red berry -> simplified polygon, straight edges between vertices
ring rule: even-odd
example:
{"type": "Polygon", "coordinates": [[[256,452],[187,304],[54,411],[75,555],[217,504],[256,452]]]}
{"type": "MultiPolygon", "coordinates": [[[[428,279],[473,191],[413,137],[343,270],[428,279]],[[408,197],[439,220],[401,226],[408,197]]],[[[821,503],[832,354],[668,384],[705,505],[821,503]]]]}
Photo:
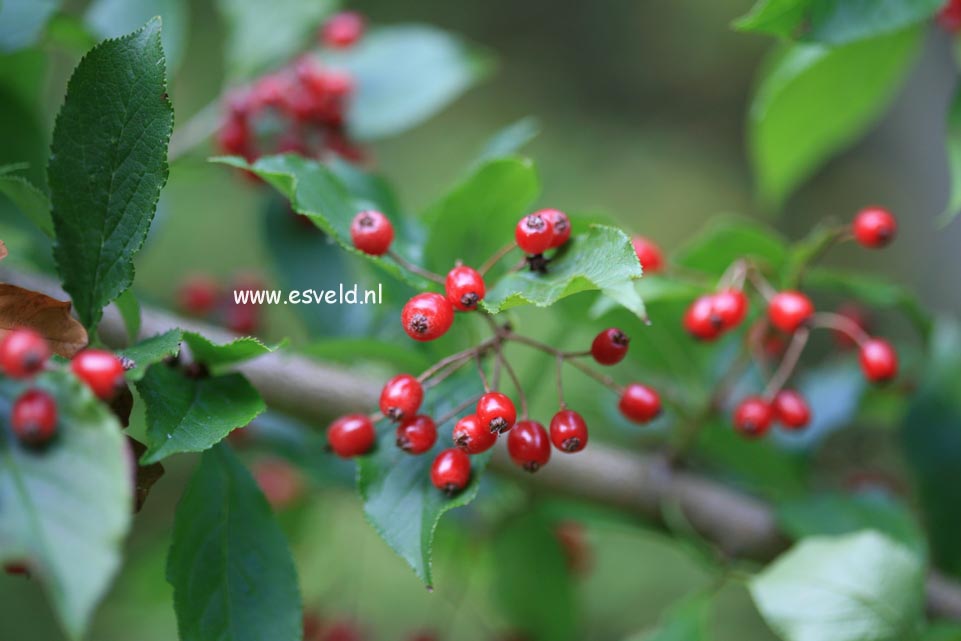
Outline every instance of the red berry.
{"type": "Polygon", "coordinates": [[[653,274],[661,271],[663,267],[663,255],[661,249],[651,240],[643,236],[636,235],[632,238],[632,242],[639,261],[645,274],[653,274]]]}
{"type": "Polygon", "coordinates": [[[810,299],[800,292],[788,290],[776,293],[768,303],[768,318],[774,326],[784,332],[790,334],[794,332],[810,318],[814,312],[814,307],[810,299]]]}
{"type": "Polygon", "coordinates": [[[583,417],[577,412],[570,410],[562,410],[555,414],[550,423],[550,440],[558,450],[569,453],[579,452],[586,447],[588,439],[588,429],[583,417]]]}
{"type": "Polygon", "coordinates": [[[961,0],[948,0],[942,7],[937,15],[937,21],[940,26],[950,33],[956,33],[961,30],[961,0]]]}
{"type": "Polygon", "coordinates": [[[550,227],[553,235],[550,248],[557,248],[565,244],[569,239],[571,235],[572,229],[569,218],[564,212],[554,209],[544,209],[534,213],[545,219],[550,227]]]}
{"type": "Polygon", "coordinates": [[[516,409],[511,399],[501,392],[488,392],[481,397],[476,406],[476,414],[481,423],[492,433],[503,433],[509,430],[514,426],[516,419],[516,409]]]}
{"type": "Polygon", "coordinates": [[[179,288],[177,296],[179,306],[184,312],[198,316],[203,316],[213,311],[217,305],[220,295],[219,286],[216,280],[206,275],[193,275],[186,278],[179,288]]]}
{"type": "Polygon", "coordinates": [[[256,333],[260,327],[260,313],[258,305],[250,303],[235,303],[231,302],[224,310],[224,315],[223,322],[227,329],[236,334],[248,336],[256,333]]]}
{"type": "Polygon", "coordinates": [[[896,219],[889,211],[878,207],[865,208],[857,214],[852,226],[853,233],[858,243],[865,247],[872,248],[879,248],[887,245],[894,239],[897,229],[896,219]]]}
{"type": "Polygon", "coordinates": [[[748,300],[746,295],[741,290],[733,289],[727,289],[716,294],[713,298],[713,311],[721,320],[724,329],[732,329],[742,322],[747,312],[748,306],[748,300]]]}
{"type": "Polygon", "coordinates": [[[88,386],[99,399],[106,401],[110,401],[124,385],[124,368],[120,359],[111,352],[95,349],[85,349],[73,357],[71,364],[71,368],[74,374],[88,386]]]}
{"type": "Polygon", "coordinates": [[[539,422],[524,420],[517,423],[515,427],[510,431],[508,438],[508,452],[514,462],[528,472],[534,473],[549,462],[551,451],[551,443],[546,430],[539,422]]]}
{"type": "Polygon", "coordinates": [[[344,11],[331,16],[323,26],[321,32],[321,39],[324,45],[333,48],[348,48],[357,42],[364,35],[365,21],[361,14],[351,11],[344,11]]]}
{"type": "Polygon", "coordinates": [[[484,297],[486,291],[483,277],[475,269],[465,266],[457,266],[447,274],[445,286],[446,296],[455,309],[461,311],[472,311],[476,309],[478,304],[484,297]]]}
{"type": "Polygon", "coordinates": [[[724,322],[714,308],[714,295],[701,295],[686,310],[683,321],[685,329],[694,337],[700,340],[709,341],[718,337],[724,327],[724,322]]]}
{"type": "Polygon", "coordinates": [[[388,252],[394,237],[393,227],[388,218],[378,211],[369,210],[358,213],[352,221],[350,231],[354,246],[359,250],[370,255],[379,256],[388,252]]]}
{"type": "Polygon", "coordinates": [[[515,241],[523,252],[530,255],[537,255],[541,254],[552,246],[553,238],[552,227],[545,218],[537,213],[533,213],[520,219],[515,229],[515,241]]]}
{"type": "Polygon", "coordinates": [[[619,403],[619,409],[624,416],[630,420],[639,423],[646,423],[661,415],[661,402],[659,394],[653,389],[648,386],[638,383],[632,383],[624,388],[619,403]]]}
{"type": "Polygon", "coordinates": [[[278,459],[263,459],[252,464],[251,472],[260,489],[270,505],[275,510],[282,510],[295,504],[304,494],[304,481],[296,468],[286,461],[278,459]]]}
{"type": "Polygon", "coordinates": [[[403,328],[410,337],[419,341],[428,341],[436,339],[445,334],[453,324],[454,310],[450,302],[445,297],[435,293],[428,292],[419,294],[411,298],[405,305],[402,311],[401,317],[403,328]]]}
{"type": "Polygon", "coordinates": [[[453,438],[455,445],[469,454],[479,454],[491,448],[497,440],[497,431],[492,431],[484,424],[483,424],[475,413],[460,418],[453,429],[453,438]]]}
{"type": "Polygon", "coordinates": [[[774,416],[773,408],[761,398],[756,396],[744,399],[736,408],[734,414],[734,428],[744,436],[753,437],[759,437],[764,435],[769,429],[774,416]]]}
{"type": "Polygon", "coordinates": [[[801,394],[793,390],[782,390],[773,398],[772,405],[775,418],[786,427],[792,429],[799,429],[805,427],[809,423],[811,414],[809,405],[801,394]]]}
{"type": "Polygon", "coordinates": [[[871,382],[884,382],[892,379],[896,376],[898,369],[898,359],[896,351],[886,340],[874,338],[864,342],[860,349],[860,364],[865,377],[871,382]]]}
{"type": "Polygon", "coordinates": [[[57,419],[57,408],[53,397],[47,392],[36,389],[32,389],[25,392],[16,400],[12,407],[10,420],[13,432],[20,442],[31,447],[39,447],[48,443],[56,435],[57,419]]]}
{"type": "Polygon", "coordinates": [[[245,117],[239,117],[231,116],[224,121],[217,133],[217,144],[221,151],[226,154],[246,157],[250,154],[251,148],[250,142],[251,140],[249,127],[245,117]]]}
{"type": "Polygon", "coordinates": [[[396,444],[402,450],[410,454],[419,455],[429,450],[437,441],[437,430],[435,422],[427,415],[417,415],[407,419],[396,428],[396,444]]]}
{"type": "Polygon", "coordinates": [[[432,464],[431,471],[431,480],[434,486],[450,497],[466,487],[470,479],[471,466],[469,457],[464,451],[454,448],[450,448],[439,453],[432,464]]]}
{"type": "Polygon", "coordinates": [[[367,416],[362,414],[349,414],[336,419],[327,429],[327,438],[328,444],[332,451],[340,457],[347,458],[365,454],[374,447],[376,436],[372,420],[367,416]]]}
{"type": "Polygon", "coordinates": [[[627,353],[629,345],[629,337],[619,329],[615,328],[609,328],[599,333],[594,339],[591,346],[591,354],[596,362],[603,365],[612,365],[621,361],[627,353]]]}
{"type": "Polygon", "coordinates": [[[50,349],[45,339],[35,330],[28,328],[16,328],[6,333],[0,340],[0,369],[9,376],[15,378],[26,378],[34,375],[41,371],[50,356],[50,349]]]}
{"type": "Polygon", "coordinates": [[[389,380],[383,387],[380,398],[379,407],[384,416],[393,421],[400,421],[416,414],[422,403],[424,394],[422,385],[417,379],[409,374],[400,374],[389,380]]]}

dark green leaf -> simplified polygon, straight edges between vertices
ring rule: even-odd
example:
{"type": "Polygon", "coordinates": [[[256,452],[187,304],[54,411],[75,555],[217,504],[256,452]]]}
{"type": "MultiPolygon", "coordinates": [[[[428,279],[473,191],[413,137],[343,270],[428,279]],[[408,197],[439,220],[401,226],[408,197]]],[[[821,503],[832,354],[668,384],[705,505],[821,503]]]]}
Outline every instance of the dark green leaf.
{"type": "Polygon", "coordinates": [[[696,594],[684,599],[671,607],[669,611],[663,616],[659,626],[655,631],[642,633],[631,637],[626,641],[706,641],[711,638],[710,633],[712,602],[710,595],[696,594]]]}
{"type": "Polygon", "coordinates": [[[0,191],[39,229],[45,234],[52,238],[54,234],[50,210],[50,203],[47,196],[25,178],[9,173],[17,168],[17,166],[9,165],[0,168],[0,191]]]}
{"type": "Polygon", "coordinates": [[[47,21],[60,7],[62,0],[3,0],[0,4],[0,52],[9,52],[24,48],[32,44],[37,40],[47,21]]]}
{"type": "Polygon", "coordinates": [[[928,627],[922,637],[922,641],[961,641],[961,625],[943,622],[935,622],[928,627]]]}
{"type": "Polygon", "coordinates": [[[720,276],[738,258],[748,258],[774,271],[778,271],[788,258],[788,246],[784,238],[769,228],[758,223],[736,218],[722,218],[712,223],[709,227],[677,251],[674,257],[674,264],[689,269],[704,272],[713,276],[720,276]]]}
{"type": "Polygon", "coordinates": [[[79,639],[83,635],[94,608],[104,595],[120,564],[123,540],[129,527],[133,501],[128,454],[120,426],[107,407],[94,398],[89,390],[70,375],[53,371],[36,379],[35,384],[51,393],[57,402],[59,417],[58,438],[43,452],[28,451],[14,439],[8,422],[12,400],[26,388],[24,384],[0,378],[0,562],[25,562],[44,588],[48,590],[62,624],[71,639],[79,639]]]}
{"type": "Polygon", "coordinates": [[[174,523],[173,540],[167,562],[167,579],[173,587],[179,634],[181,641],[299,641],[302,636],[301,603],[295,567],[284,536],[254,480],[228,447],[222,445],[205,452],[178,505],[174,523]]]}
{"type": "Polygon", "coordinates": [[[486,143],[474,162],[475,167],[488,161],[517,154],[520,150],[534,139],[540,132],[540,125],[536,118],[530,117],[525,117],[505,127],[494,134],[486,143]]]}
{"type": "Polygon", "coordinates": [[[947,115],[946,134],[946,151],[951,180],[951,192],[945,209],[939,217],[939,221],[942,225],[946,225],[955,219],[961,211],[961,91],[954,96],[947,115]]]}
{"type": "Polygon", "coordinates": [[[136,340],[139,334],[141,323],[141,314],[139,302],[133,293],[132,289],[128,289],[115,300],[116,307],[121,316],[129,340],[132,341],[136,340]]]}
{"type": "Polygon", "coordinates": [[[46,181],[45,167],[49,153],[49,141],[48,126],[44,115],[49,62],[46,53],[35,49],[26,49],[14,54],[0,56],[0,139],[3,143],[0,147],[0,165],[15,163],[14,168],[7,167],[5,173],[23,170],[23,177],[33,184],[42,186],[46,181]]]}
{"type": "Polygon", "coordinates": [[[148,368],[152,365],[162,362],[166,358],[176,356],[180,351],[180,346],[183,333],[179,330],[175,329],[151,337],[118,352],[129,359],[134,363],[134,367],[126,372],[127,381],[135,382],[142,379],[148,368]]]}
{"type": "Polygon", "coordinates": [[[85,19],[91,30],[102,38],[113,38],[131,32],[155,16],[161,16],[163,27],[161,37],[168,68],[172,75],[179,66],[187,38],[188,16],[188,7],[185,0],[95,0],[87,9],[85,19]]]}
{"type": "Polygon", "coordinates": [[[167,172],[167,147],[173,124],[173,112],[166,94],[165,65],[160,41],[160,20],[151,20],[143,29],[122,38],[103,42],[86,55],[75,70],[68,85],[67,96],[56,122],[48,171],[57,241],[54,252],[65,290],[71,295],[80,320],[89,328],[96,326],[104,306],[130,287],[134,274],[133,258],[145,240],[167,172]]]}
{"type": "Polygon", "coordinates": [[[215,371],[274,351],[255,337],[242,337],[223,345],[217,345],[202,335],[194,332],[183,332],[183,339],[189,347],[194,360],[204,364],[215,371]]]}

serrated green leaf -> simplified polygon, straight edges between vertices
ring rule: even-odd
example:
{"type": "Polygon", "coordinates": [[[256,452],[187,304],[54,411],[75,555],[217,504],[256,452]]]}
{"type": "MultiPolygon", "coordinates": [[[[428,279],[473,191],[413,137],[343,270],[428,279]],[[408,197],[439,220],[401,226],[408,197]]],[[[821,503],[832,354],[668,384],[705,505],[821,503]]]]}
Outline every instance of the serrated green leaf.
{"type": "Polygon", "coordinates": [[[533,117],[525,117],[501,129],[488,139],[474,162],[474,166],[478,166],[495,159],[515,155],[538,135],[541,129],[539,121],[533,117]]]}
{"type": "Polygon", "coordinates": [[[681,267],[706,273],[718,277],[738,258],[747,258],[773,271],[779,271],[787,259],[789,249],[786,240],[768,227],[758,223],[736,218],[721,218],[712,223],[703,231],[677,251],[673,257],[673,262],[681,267]]]}
{"type": "Polygon", "coordinates": [[[487,293],[482,305],[488,312],[493,313],[525,304],[547,307],[568,296],[585,291],[600,291],[641,318],[646,318],[645,306],[633,286],[633,281],[641,277],[641,268],[629,237],[621,229],[593,224],[586,234],[574,237],[561,250],[561,254],[549,264],[548,273],[541,274],[525,270],[509,273],[498,281],[487,293]]]}
{"type": "Polygon", "coordinates": [[[103,38],[119,37],[136,29],[157,15],[162,19],[163,29],[161,36],[163,48],[166,55],[168,69],[172,75],[179,66],[187,39],[188,25],[188,8],[186,0],[94,0],[87,9],[84,18],[91,31],[103,38]]]}
{"type": "Polygon", "coordinates": [[[89,330],[96,326],[102,314],[102,308],[131,286],[134,274],[133,258],[142,246],[154,214],[161,189],[167,178],[167,148],[173,124],[172,108],[166,94],[165,64],[160,39],[160,20],[151,20],[143,29],[119,39],[105,41],[88,53],[76,68],[68,84],[67,96],[56,121],[48,170],[56,242],[54,254],[65,290],[70,294],[79,317],[89,330]]]}
{"type": "Polygon", "coordinates": [[[181,330],[175,329],[151,337],[118,352],[132,361],[134,366],[126,372],[127,381],[134,382],[141,380],[149,367],[179,353],[182,336],[181,330]]]}
{"type": "Polygon", "coordinates": [[[867,530],[839,537],[811,537],[797,544],[750,581],[749,589],[761,615],[772,629],[786,641],[899,641],[917,636],[923,622],[924,586],[924,563],[921,557],[877,532],[867,530]]]}
{"type": "Polygon", "coordinates": [[[255,388],[241,375],[236,373],[202,378],[189,378],[165,364],[154,364],[136,384],[146,407],[146,444],[148,448],[141,459],[142,464],[155,463],[172,454],[205,451],[224,439],[234,429],[244,427],[266,409],[266,405],[255,388]]]}
{"type": "Polygon", "coordinates": [[[128,340],[132,341],[136,340],[139,334],[141,323],[141,314],[139,301],[133,293],[132,289],[128,289],[115,300],[116,307],[121,316],[127,334],[128,340]]]}
{"type": "Polygon", "coordinates": [[[9,172],[17,166],[9,165],[0,168],[0,192],[10,199],[17,208],[39,229],[51,239],[54,235],[53,224],[50,211],[51,206],[47,196],[24,177],[13,175],[9,172]]]}
{"type": "Polygon", "coordinates": [[[173,540],[167,562],[167,580],[173,587],[179,633],[181,641],[265,641],[299,641],[302,636],[302,612],[296,572],[287,542],[256,482],[228,447],[220,445],[205,452],[178,505],[174,523],[173,540]]]}
{"type": "Polygon", "coordinates": [[[816,44],[797,44],[781,47],[764,67],[764,72],[752,101],[749,116],[749,145],[751,158],[760,196],[769,204],[777,206],[824,162],[864,134],[875,122],[890,102],[917,53],[922,33],[919,28],[912,28],[898,33],[864,40],[834,48],[816,44]]]}
{"type": "Polygon", "coordinates": [[[705,594],[696,594],[681,600],[670,608],[661,619],[658,628],[652,632],[646,632],[631,636],[626,641],[708,641],[710,637],[710,631],[712,604],[712,596],[705,594]]]}
{"type": "Polygon", "coordinates": [[[33,384],[50,392],[57,402],[59,417],[57,438],[44,452],[28,451],[15,441],[8,420],[13,399],[26,389],[26,384],[0,378],[0,562],[25,562],[44,588],[48,590],[61,623],[71,640],[82,637],[96,605],[105,594],[120,564],[123,540],[129,528],[133,501],[128,454],[120,426],[107,407],[94,398],[91,392],[70,375],[62,372],[50,372],[39,377],[33,384]]]}
{"type": "Polygon", "coordinates": [[[4,0],[0,5],[0,52],[10,52],[30,46],[37,40],[47,21],[60,7],[62,0],[4,0]]]}
{"type": "Polygon", "coordinates": [[[222,345],[217,345],[202,335],[194,332],[183,332],[183,339],[188,346],[195,361],[202,363],[214,370],[219,370],[229,366],[267,354],[274,350],[254,337],[242,337],[222,345]]]}
{"type": "Polygon", "coordinates": [[[947,116],[945,145],[951,182],[950,195],[944,211],[939,215],[938,222],[943,226],[950,224],[961,212],[961,92],[957,92],[952,101],[947,116]]]}

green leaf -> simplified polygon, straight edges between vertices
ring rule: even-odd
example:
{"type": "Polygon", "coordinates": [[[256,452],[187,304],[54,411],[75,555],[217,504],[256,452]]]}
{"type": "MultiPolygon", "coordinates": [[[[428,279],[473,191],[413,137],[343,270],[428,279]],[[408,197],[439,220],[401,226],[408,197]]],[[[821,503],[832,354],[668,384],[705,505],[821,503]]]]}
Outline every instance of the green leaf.
{"type": "Polygon", "coordinates": [[[139,302],[133,293],[132,289],[128,289],[115,300],[116,307],[121,316],[129,340],[134,341],[138,337],[141,325],[141,314],[139,302]]]}
{"type": "Polygon", "coordinates": [[[160,20],[151,20],[144,28],[123,38],[105,41],[88,53],[76,68],[68,84],[67,96],[56,121],[48,169],[56,243],[54,253],[65,290],[70,294],[81,322],[90,330],[98,323],[104,306],[130,287],[134,274],[133,259],[146,237],[161,189],[167,178],[167,147],[173,124],[172,108],[166,94],[165,65],[160,39],[160,20]]]}
{"type": "Polygon", "coordinates": [[[509,125],[498,131],[487,141],[474,162],[474,166],[482,165],[488,161],[517,154],[520,150],[534,139],[540,132],[540,124],[536,118],[530,117],[525,117],[509,125]]]}
{"type": "Polygon", "coordinates": [[[921,29],[910,29],[900,33],[874,38],[835,48],[814,44],[797,44],[780,48],[764,67],[764,72],[752,101],[749,117],[749,148],[760,196],[769,204],[777,206],[823,163],[863,135],[875,122],[889,104],[914,58],[920,43],[921,29]]]}
{"type": "Polygon", "coordinates": [[[47,196],[24,177],[10,174],[10,168],[15,166],[0,167],[0,191],[39,229],[50,238],[54,238],[54,230],[51,215],[51,205],[47,196]]]}
{"type": "Polygon", "coordinates": [[[146,441],[148,448],[141,459],[142,464],[154,463],[176,453],[205,451],[219,442],[235,429],[244,427],[267,407],[255,388],[241,375],[236,373],[202,378],[189,378],[167,364],[154,364],[136,385],[146,407],[147,436],[146,441]]]}
{"type": "Polygon", "coordinates": [[[175,329],[151,337],[118,352],[134,363],[134,367],[126,372],[127,381],[135,382],[141,380],[149,367],[179,353],[182,336],[181,330],[175,329]]]}
{"type": "Polygon", "coordinates": [[[949,171],[951,178],[951,190],[948,203],[938,219],[939,224],[945,226],[954,220],[961,211],[961,90],[955,94],[948,112],[946,128],[947,129],[945,142],[949,171]]]}
{"type": "Polygon", "coordinates": [[[673,258],[673,262],[683,268],[707,273],[713,276],[720,276],[738,258],[747,258],[776,272],[781,269],[788,257],[788,245],[784,238],[769,228],[758,223],[731,217],[722,217],[709,225],[705,230],[678,250],[673,258]]]}
{"type": "Polygon", "coordinates": [[[228,447],[222,445],[205,452],[178,505],[174,522],[173,539],[167,563],[167,579],[174,589],[174,605],[178,622],[179,636],[182,641],[299,641],[302,636],[302,612],[296,572],[287,542],[256,482],[228,447]]]}
{"type": "Polygon", "coordinates": [[[202,335],[194,332],[183,332],[183,339],[187,344],[195,361],[205,364],[213,370],[220,370],[226,367],[267,354],[273,350],[254,337],[242,337],[223,345],[217,345],[202,335]]]}
{"type": "Polygon", "coordinates": [[[62,372],[49,372],[30,383],[51,392],[57,403],[59,418],[57,439],[43,452],[28,451],[15,441],[8,420],[13,399],[25,389],[25,384],[0,378],[0,562],[25,562],[49,593],[64,628],[71,639],[79,639],[84,633],[95,606],[105,594],[120,564],[123,541],[129,527],[133,501],[128,454],[120,426],[107,407],[94,398],[91,392],[70,375],[62,372]]]}
{"type": "Polygon", "coordinates": [[[733,26],[740,31],[764,33],[781,37],[791,37],[799,35],[799,30],[803,27],[811,0],[758,0],[748,13],[734,21],[733,26]]]}
{"type": "Polygon", "coordinates": [[[838,537],[811,537],[796,545],[751,580],[749,588],[758,610],[771,628],[786,641],[900,641],[917,636],[923,621],[925,567],[921,557],[877,532],[869,530],[838,537]]]}
{"type": "Polygon", "coordinates": [[[593,224],[586,234],[572,238],[561,250],[561,254],[550,263],[546,275],[524,270],[510,273],[498,281],[488,292],[481,305],[489,312],[494,313],[524,304],[547,307],[561,299],[581,292],[598,290],[641,318],[646,318],[644,305],[634,288],[632,281],[641,278],[641,268],[629,237],[621,229],[593,224]]]}
{"type": "Polygon", "coordinates": [[[0,5],[0,52],[10,52],[30,46],[37,40],[47,21],[60,7],[62,0],[1,0],[0,5]]]}
{"type": "Polygon", "coordinates": [[[167,66],[172,74],[179,66],[187,40],[188,24],[188,7],[185,0],[95,0],[88,8],[85,15],[85,21],[92,31],[102,38],[113,38],[131,32],[155,16],[161,16],[163,27],[161,37],[163,48],[166,55],[167,66]]]}
{"type": "Polygon", "coordinates": [[[920,641],[961,641],[961,625],[943,622],[935,622],[928,626],[920,641]]]}
{"type": "Polygon", "coordinates": [[[406,24],[380,28],[370,31],[349,53],[334,57],[331,63],[348,71],[355,79],[357,91],[350,105],[347,119],[353,136],[361,140],[379,138],[398,133],[421,123],[457,98],[472,85],[489,72],[491,65],[487,57],[447,32],[425,25],[406,24]]]}
{"type": "Polygon", "coordinates": [[[662,618],[659,626],[654,632],[647,632],[631,636],[627,641],[707,641],[710,637],[710,631],[712,604],[712,596],[705,594],[696,594],[681,600],[678,604],[672,606],[662,618]]]}

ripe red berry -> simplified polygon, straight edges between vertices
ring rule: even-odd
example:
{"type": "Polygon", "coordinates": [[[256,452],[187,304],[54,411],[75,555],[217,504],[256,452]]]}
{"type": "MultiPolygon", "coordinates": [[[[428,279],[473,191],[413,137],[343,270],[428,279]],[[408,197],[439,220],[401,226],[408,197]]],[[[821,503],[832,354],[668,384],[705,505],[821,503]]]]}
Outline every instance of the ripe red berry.
{"type": "Polygon", "coordinates": [[[515,464],[527,471],[533,473],[545,465],[549,461],[551,453],[551,445],[547,430],[539,423],[528,419],[517,423],[510,432],[508,438],[508,452],[515,464]]]}
{"type": "Polygon", "coordinates": [[[546,219],[537,213],[533,213],[520,219],[515,229],[515,241],[523,252],[530,255],[539,255],[551,247],[553,240],[553,229],[546,219]]]}
{"type": "Polygon", "coordinates": [[[554,209],[544,209],[534,213],[545,219],[551,228],[552,234],[552,240],[549,248],[557,248],[565,244],[569,239],[571,235],[572,229],[569,218],[564,212],[554,209]]]}
{"type": "Polygon", "coordinates": [[[794,332],[810,318],[814,312],[814,306],[810,299],[800,292],[788,290],[779,292],[771,298],[768,304],[768,318],[774,326],[784,332],[790,334],[794,332]]]}
{"type": "Polygon", "coordinates": [[[48,443],[56,435],[57,417],[57,409],[55,401],[49,393],[38,389],[31,389],[22,394],[13,404],[10,420],[13,432],[20,442],[31,447],[39,447],[48,443]]]}
{"type": "Polygon", "coordinates": [[[588,429],[583,417],[578,413],[572,410],[561,410],[555,414],[550,423],[550,440],[558,450],[569,453],[579,452],[586,447],[588,439],[588,429]]]}
{"type": "Polygon", "coordinates": [[[714,308],[714,295],[701,295],[686,310],[683,321],[686,331],[694,337],[700,340],[709,341],[718,337],[724,328],[724,322],[714,308]]]}
{"type": "Polygon", "coordinates": [[[434,293],[428,292],[419,294],[411,298],[405,305],[402,311],[401,317],[403,328],[410,337],[419,341],[428,341],[436,339],[445,334],[453,324],[454,310],[450,302],[444,296],[434,293]]]}
{"type": "Polygon", "coordinates": [[[122,387],[124,383],[124,367],[119,358],[109,351],[94,349],[85,349],[73,357],[71,364],[71,368],[74,374],[89,387],[98,398],[105,401],[111,400],[122,387]]]}
{"type": "Polygon", "coordinates": [[[865,247],[872,248],[879,248],[887,245],[894,239],[897,229],[896,219],[889,211],[878,207],[865,208],[857,214],[852,226],[853,233],[858,243],[865,247]]]}
{"type": "Polygon", "coordinates": [[[229,305],[224,309],[223,316],[223,322],[226,328],[235,334],[247,336],[257,333],[261,324],[261,318],[259,305],[250,303],[234,303],[232,300],[229,305]]]}
{"type": "Polygon", "coordinates": [[[471,466],[469,457],[464,451],[454,448],[450,448],[439,453],[432,464],[431,471],[431,480],[434,486],[449,496],[452,496],[466,487],[470,479],[471,466]]]}
{"type": "Polygon", "coordinates": [[[484,297],[486,291],[483,277],[475,269],[465,266],[457,266],[447,274],[445,285],[446,296],[455,309],[462,311],[472,311],[476,309],[478,304],[484,297]]]}
{"type": "Polygon", "coordinates": [[[332,451],[340,457],[347,458],[365,454],[373,448],[376,439],[376,435],[373,423],[368,416],[361,414],[349,414],[336,419],[327,429],[326,433],[328,444],[332,451]]]}
{"type": "Polygon", "coordinates": [[[734,428],[744,436],[753,437],[759,437],[764,435],[769,429],[774,416],[773,408],[763,399],[759,397],[754,396],[744,399],[736,408],[734,414],[734,428]]]}
{"type": "Polygon", "coordinates": [[[516,419],[516,409],[511,399],[501,392],[488,392],[479,399],[476,408],[477,417],[488,430],[493,433],[503,433],[509,430],[514,426],[516,419]]]}
{"type": "Polygon", "coordinates": [[[635,235],[632,239],[633,246],[643,270],[645,274],[649,275],[659,272],[663,269],[663,255],[661,249],[651,240],[643,236],[635,235]]]}
{"type": "Polygon", "coordinates": [[[222,152],[229,155],[234,155],[246,157],[250,155],[251,149],[251,140],[249,126],[245,116],[231,116],[224,121],[217,133],[217,145],[222,152]]]}
{"type": "Polygon", "coordinates": [[[437,430],[435,422],[427,415],[416,415],[402,422],[396,429],[396,444],[402,450],[411,454],[418,455],[427,451],[437,442],[437,430]]]}
{"type": "Polygon", "coordinates": [[[424,394],[422,385],[417,379],[409,374],[400,374],[389,380],[384,386],[380,396],[379,407],[384,416],[393,421],[401,421],[416,414],[422,403],[424,394]]]}
{"type": "Polygon", "coordinates": [[[621,361],[627,353],[629,345],[629,337],[619,329],[615,328],[609,328],[599,333],[594,339],[591,346],[591,354],[596,362],[603,365],[612,365],[621,361]]]}
{"type": "Polygon", "coordinates": [[[898,369],[898,359],[896,351],[886,340],[874,338],[864,342],[860,348],[860,364],[865,377],[871,382],[884,382],[892,379],[896,376],[898,369]]]}
{"type": "Polygon", "coordinates": [[[179,307],[185,312],[199,317],[210,313],[216,308],[220,295],[219,286],[216,280],[206,275],[196,274],[186,278],[179,288],[177,296],[179,307]]]}
{"type": "Polygon", "coordinates": [[[251,466],[251,473],[270,506],[275,510],[283,510],[295,504],[304,494],[304,480],[297,469],[285,460],[268,458],[256,461],[251,466]]]}
{"type": "Polygon", "coordinates": [[[639,423],[647,423],[660,415],[662,408],[659,394],[651,387],[638,383],[631,383],[624,388],[619,403],[619,410],[629,420],[639,423]]]}
{"type": "Polygon", "coordinates": [[[462,449],[469,454],[479,454],[491,448],[497,440],[497,432],[489,429],[487,425],[483,424],[475,413],[460,418],[453,429],[453,440],[456,446],[462,449]]]}
{"type": "Polygon", "coordinates": [[[15,378],[26,378],[34,375],[41,371],[50,356],[50,349],[45,339],[35,330],[28,328],[16,328],[9,332],[0,339],[0,369],[9,376],[15,378]]]}
{"type": "Polygon", "coordinates": [[[722,325],[725,330],[734,328],[741,323],[746,315],[748,307],[748,300],[743,291],[735,289],[727,289],[715,294],[712,301],[714,314],[721,319],[722,325]]]}
{"type": "Polygon", "coordinates": [[[942,7],[937,15],[937,21],[940,26],[950,33],[956,33],[961,31],[961,0],[948,0],[942,7]]]}
{"type": "Polygon", "coordinates": [[[360,212],[353,219],[350,229],[351,236],[354,246],[359,250],[370,255],[379,256],[388,252],[394,237],[394,232],[392,224],[386,216],[378,211],[369,210],[360,212]]]}
{"type": "Polygon", "coordinates": [[[773,398],[772,405],[775,418],[786,427],[792,429],[799,429],[805,427],[809,423],[811,415],[809,405],[801,394],[793,390],[782,390],[773,398]]]}
{"type": "Polygon", "coordinates": [[[364,34],[365,22],[363,16],[357,12],[349,11],[344,11],[331,16],[323,26],[321,32],[321,39],[324,45],[333,48],[348,48],[357,42],[364,34]]]}

